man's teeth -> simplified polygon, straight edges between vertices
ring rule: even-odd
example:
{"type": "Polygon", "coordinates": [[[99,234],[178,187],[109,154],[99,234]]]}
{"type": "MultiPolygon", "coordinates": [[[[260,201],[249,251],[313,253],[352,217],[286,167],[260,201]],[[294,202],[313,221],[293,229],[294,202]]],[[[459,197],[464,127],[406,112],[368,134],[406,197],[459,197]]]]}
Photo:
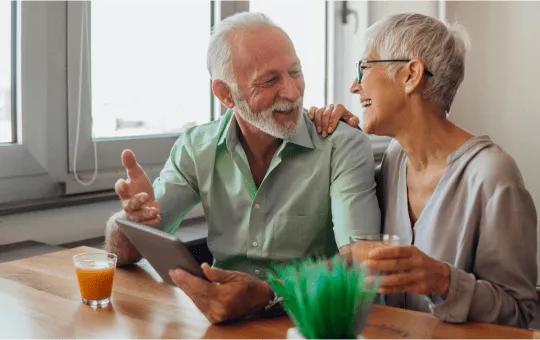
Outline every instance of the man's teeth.
{"type": "Polygon", "coordinates": [[[362,105],[362,107],[366,107],[371,105],[372,102],[371,99],[367,99],[369,100],[366,100],[361,103],[362,105]]]}

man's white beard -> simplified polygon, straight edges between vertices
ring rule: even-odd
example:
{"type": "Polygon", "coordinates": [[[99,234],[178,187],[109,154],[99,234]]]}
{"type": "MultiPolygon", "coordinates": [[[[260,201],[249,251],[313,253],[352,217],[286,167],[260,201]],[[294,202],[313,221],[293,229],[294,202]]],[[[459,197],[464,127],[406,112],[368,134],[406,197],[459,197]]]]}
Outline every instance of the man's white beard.
{"type": "Polygon", "coordinates": [[[235,103],[235,111],[246,121],[260,130],[276,138],[287,139],[295,133],[301,122],[303,106],[303,97],[300,97],[294,102],[284,99],[277,100],[270,108],[256,113],[251,111],[247,102],[244,97],[239,91],[234,90],[232,91],[235,103]],[[276,120],[273,115],[273,111],[288,111],[295,108],[298,108],[295,113],[290,113],[297,116],[295,118],[282,123],[276,120]]]}

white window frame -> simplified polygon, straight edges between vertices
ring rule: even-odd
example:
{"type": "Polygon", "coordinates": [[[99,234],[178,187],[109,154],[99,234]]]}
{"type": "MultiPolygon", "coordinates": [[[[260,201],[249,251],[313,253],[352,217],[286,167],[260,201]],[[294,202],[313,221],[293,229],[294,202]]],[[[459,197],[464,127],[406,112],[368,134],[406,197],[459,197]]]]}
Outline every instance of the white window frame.
{"type": "MultiPolygon", "coordinates": [[[[167,159],[171,149],[179,134],[156,135],[105,139],[96,140],[98,167],[98,175],[96,181],[90,186],[83,186],[75,180],[73,165],[74,149],[76,136],[79,93],[80,57],[82,43],[83,45],[83,60],[81,112],[77,164],[77,174],[84,182],[93,176],[95,166],[94,161],[94,144],[91,134],[91,102],[90,77],[88,63],[90,55],[85,38],[81,41],[81,32],[83,20],[83,7],[86,2],[80,1],[67,1],[67,56],[68,108],[68,128],[69,172],[62,180],[65,184],[65,189],[67,194],[88,192],[111,189],[120,173],[124,172],[120,157],[122,150],[130,148],[136,154],[138,162],[143,166],[151,178],[155,178],[167,159]]],[[[208,120],[212,120],[213,112],[208,112],[208,120]]],[[[209,99],[211,94],[209,81],[208,91],[209,99]]],[[[87,14],[90,15],[90,5],[87,14]]]]}
{"type": "MultiPolygon", "coordinates": [[[[45,200],[54,200],[67,195],[113,189],[116,180],[126,174],[120,163],[120,153],[123,148],[133,149],[151,178],[155,178],[159,173],[177,137],[147,138],[120,139],[113,142],[98,143],[98,161],[101,166],[97,179],[91,187],[83,187],[75,181],[69,157],[73,152],[74,120],[67,117],[73,110],[74,91],[68,92],[69,86],[74,86],[73,74],[77,74],[78,68],[68,72],[68,58],[73,58],[73,51],[81,47],[69,40],[74,34],[70,29],[80,32],[74,23],[78,18],[69,15],[81,3],[69,1],[19,1],[16,22],[18,35],[16,79],[17,89],[17,143],[0,145],[0,208],[26,202],[31,205],[33,200],[40,204],[45,200]],[[109,152],[102,154],[102,148],[109,152]]],[[[85,159],[78,162],[79,177],[85,181],[91,176],[93,167],[92,144],[89,131],[81,130],[79,154],[81,158],[90,158],[89,165],[85,159]]],[[[222,13],[228,15],[243,9],[239,3],[215,1],[216,5],[215,15],[222,13]]],[[[82,116],[81,126],[89,122],[88,95],[86,99],[86,117],[82,116]]],[[[209,83],[209,97],[212,89],[209,83]]]]}
{"type": "MultiPolygon", "coordinates": [[[[159,173],[177,136],[155,138],[149,137],[97,142],[99,170],[97,178],[92,186],[85,187],[76,182],[73,174],[69,155],[73,155],[76,99],[78,64],[80,33],[81,3],[70,1],[19,1],[18,8],[17,33],[20,37],[16,52],[17,58],[17,143],[0,145],[0,208],[27,202],[42,204],[44,200],[55,200],[73,194],[112,190],[116,180],[126,175],[120,163],[120,153],[125,147],[134,150],[150,177],[155,178],[159,173]]],[[[90,129],[80,131],[78,173],[82,180],[88,180],[93,174],[93,148],[90,129]]],[[[237,12],[249,10],[249,1],[214,1],[213,24],[237,12]]],[[[83,82],[88,95],[82,99],[83,106],[81,126],[90,126],[88,81],[83,82]]],[[[328,51],[333,46],[330,21],[331,13],[329,7],[327,30],[327,65],[335,51],[328,51]]],[[[209,95],[213,99],[214,119],[224,112],[224,107],[212,95],[209,81],[209,95]]],[[[328,102],[333,93],[332,82],[328,80],[326,93],[328,102]]],[[[198,207],[195,214],[202,216],[202,209],[198,207]]],[[[327,67],[328,74],[333,72],[327,67]]]]}
{"type": "Polygon", "coordinates": [[[65,30],[62,14],[63,2],[30,2],[17,2],[16,32],[18,37],[15,52],[17,56],[16,71],[16,81],[17,139],[16,143],[0,145],[0,204],[17,201],[38,199],[58,195],[59,190],[56,178],[61,171],[62,155],[55,150],[59,146],[65,145],[61,132],[65,130],[65,121],[62,116],[66,113],[62,110],[62,93],[65,88],[62,72],[62,54],[64,42],[61,38],[65,30]]]}

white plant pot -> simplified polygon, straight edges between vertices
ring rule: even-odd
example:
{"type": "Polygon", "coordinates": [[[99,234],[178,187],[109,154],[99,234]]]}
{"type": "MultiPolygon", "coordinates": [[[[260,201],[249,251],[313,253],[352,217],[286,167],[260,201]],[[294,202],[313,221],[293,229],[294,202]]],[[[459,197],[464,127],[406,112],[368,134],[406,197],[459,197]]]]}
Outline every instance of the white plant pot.
{"type": "Polygon", "coordinates": [[[287,339],[306,339],[299,331],[297,327],[292,327],[294,328],[289,328],[287,332],[287,339]]]}
{"type": "MultiPolygon", "coordinates": [[[[300,332],[297,327],[292,327],[294,328],[289,328],[287,332],[287,339],[306,339],[300,332]]],[[[358,334],[357,339],[363,339],[363,338],[360,334],[359,336],[358,334]]]]}

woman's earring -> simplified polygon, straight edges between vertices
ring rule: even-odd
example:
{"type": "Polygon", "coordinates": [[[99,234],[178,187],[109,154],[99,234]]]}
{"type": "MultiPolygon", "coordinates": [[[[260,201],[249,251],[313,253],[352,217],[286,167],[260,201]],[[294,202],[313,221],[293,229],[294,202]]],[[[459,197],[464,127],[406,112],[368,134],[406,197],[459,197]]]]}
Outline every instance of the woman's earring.
{"type": "Polygon", "coordinates": [[[411,89],[411,87],[408,83],[405,88],[405,92],[408,93],[410,93],[411,89]]]}

